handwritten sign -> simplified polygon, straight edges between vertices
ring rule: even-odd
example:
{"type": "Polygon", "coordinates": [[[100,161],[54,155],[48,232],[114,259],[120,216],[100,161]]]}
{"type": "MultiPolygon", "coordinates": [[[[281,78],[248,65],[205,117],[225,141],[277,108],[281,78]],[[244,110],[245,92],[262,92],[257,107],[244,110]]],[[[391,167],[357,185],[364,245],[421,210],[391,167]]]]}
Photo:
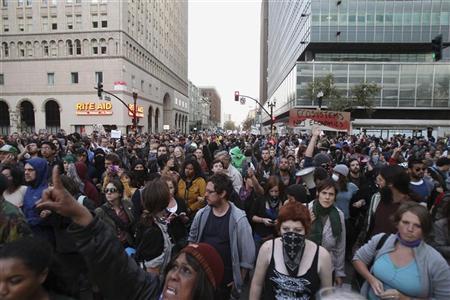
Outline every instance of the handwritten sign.
{"type": "Polygon", "coordinates": [[[302,109],[291,109],[289,116],[289,126],[294,127],[305,129],[311,129],[313,125],[320,125],[322,130],[331,131],[345,131],[349,132],[351,129],[350,112],[325,111],[302,109]]]}

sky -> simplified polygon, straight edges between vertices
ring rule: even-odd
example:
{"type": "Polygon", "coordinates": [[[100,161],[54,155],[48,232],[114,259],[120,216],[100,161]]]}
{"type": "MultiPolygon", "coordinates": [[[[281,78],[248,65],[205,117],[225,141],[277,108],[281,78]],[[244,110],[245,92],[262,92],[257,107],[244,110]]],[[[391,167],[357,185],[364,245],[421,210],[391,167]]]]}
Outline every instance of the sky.
{"type": "Polygon", "coordinates": [[[188,77],[191,82],[198,87],[205,86],[214,86],[221,97],[222,117],[222,124],[224,119],[224,114],[231,114],[236,125],[240,124],[246,117],[249,110],[255,108],[256,103],[249,99],[244,106],[234,101],[234,92],[239,91],[241,95],[246,95],[259,99],[260,31],[260,18],[261,0],[189,0],[188,51],[188,77]]]}

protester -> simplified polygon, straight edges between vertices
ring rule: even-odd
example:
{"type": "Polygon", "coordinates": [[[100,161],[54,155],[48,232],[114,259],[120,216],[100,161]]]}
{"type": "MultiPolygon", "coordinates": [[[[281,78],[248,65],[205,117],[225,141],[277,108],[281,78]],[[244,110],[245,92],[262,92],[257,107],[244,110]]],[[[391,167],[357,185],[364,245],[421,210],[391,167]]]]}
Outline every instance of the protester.
{"type": "Polygon", "coordinates": [[[58,170],[54,169],[53,174],[53,189],[47,190],[38,205],[39,209],[49,209],[59,214],[72,219],[73,223],[68,231],[76,241],[79,250],[86,260],[92,280],[99,288],[103,296],[107,299],[135,299],[139,300],[158,299],[210,299],[222,280],[223,268],[223,263],[217,251],[212,246],[201,244],[192,244],[183,249],[174,259],[167,269],[163,290],[160,292],[158,276],[147,272],[138,267],[134,260],[126,254],[111,228],[98,218],[94,218],[88,210],[79,204],[63,187],[61,183],[58,170]]]}
{"type": "Polygon", "coordinates": [[[337,190],[334,180],[328,179],[321,182],[317,188],[317,199],[307,205],[312,217],[312,223],[311,230],[309,234],[309,239],[313,241],[318,245],[323,246],[331,254],[334,276],[334,283],[339,286],[343,284],[343,279],[346,275],[344,266],[346,238],[345,221],[343,212],[336,207],[335,204],[337,190]]]}
{"type": "Polygon", "coordinates": [[[130,201],[123,199],[124,193],[124,188],[122,182],[116,179],[109,181],[104,190],[106,197],[106,202],[95,210],[96,215],[111,227],[116,233],[119,240],[122,244],[124,248],[130,247],[134,245],[134,232],[135,220],[132,211],[132,205],[130,201]]]}
{"type": "Polygon", "coordinates": [[[321,288],[332,286],[332,267],[331,258],[327,250],[311,241],[306,238],[310,229],[311,221],[308,209],[299,202],[292,201],[281,207],[278,217],[276,227],[281,236],[265,242],[260,249],[251,286],[250,295],[250,300],[267,299],[308,299],[313,298],[317,291],[321,288]]]}
{"type": "Polygon", "coordinates": [[[8,180],[8,185],[7,189],[3,192],[3,196],[5,200],[11,203],[20,208],[23,206],[24,197],[28,186],[23,185],[24,181],[24,175],[23,171],[17,165],[11,164],[6,164],[1,168],[1,172],[8,180]]]}
{"type": "Polygon", "coordinates": [[[181,169],[183,170],[180,175],[180,180],[178,183],[178,197],[184,200],[188,208],[188,214],[191,218],[200,208],[202,208],[205,204],[204,198],[205,194],[206,183],[197,160],[191,159],[184,162],[181,169]]]}
{"type": "Polygon", "coordinates": [[[432,229],[431,219],[426,208],[419,204],[412,202],[404,202],[394,214],[394,220],[398,233],[388,235],[383,244],[378,246],[385,233],[374,235],[371,240],[357,251],[353,260],[353,265],[358,273],[362,275],[366,281],[360,292],[369,299],[424,299],[450,299],[450,286],[448,282],[450,275],[450,270],[444,258],[434,249],[424,241],[432,229]],[[373,266],[369,269],[368,267],[373,260],[373,266]]]}

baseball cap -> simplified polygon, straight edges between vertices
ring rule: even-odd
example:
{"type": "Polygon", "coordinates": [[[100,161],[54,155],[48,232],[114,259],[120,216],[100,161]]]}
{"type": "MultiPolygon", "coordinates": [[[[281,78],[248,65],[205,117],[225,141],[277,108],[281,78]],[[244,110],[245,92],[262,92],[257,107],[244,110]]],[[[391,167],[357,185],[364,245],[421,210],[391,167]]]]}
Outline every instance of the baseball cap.
{"type": "Polygon", "coordinates": [[[16,155],[19,153],[18,149],[13,146],[7,144],[5,145],[4,145],[0,148],[0,152],[4,152],[9,153],[16,155]]]}

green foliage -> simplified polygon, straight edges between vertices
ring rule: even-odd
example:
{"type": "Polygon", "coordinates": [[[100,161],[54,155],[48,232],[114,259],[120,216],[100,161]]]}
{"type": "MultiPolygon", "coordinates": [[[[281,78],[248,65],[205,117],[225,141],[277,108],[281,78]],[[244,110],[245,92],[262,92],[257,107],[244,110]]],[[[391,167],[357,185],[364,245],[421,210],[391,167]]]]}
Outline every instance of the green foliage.
{"type": "Polygon", "coordinates": [[[242,125],[242,130],[248,131],[251,130],[251,127],[254,123],[254,118],[247,117],[243,122],[242,125]]]}
{"type": "Polygon", "coordinates": [[[335,84],[335,80],[333,74],[329,74],[321,79],[317,79],[309,83],[307,89],[307,96],[315,101],[317,98],[317,94],[321,91],[323,94],[323,105],[327,107],[329,110],[338,111],[350,111],[359,108],[365,109],[370,118],[374,111],[374,99],[381,89],[376,83],[369,83],[363,82],[352,87],[351,90],[351,98],[343,97],[335,84]]]}
{"type": "Polygon", "coordinates": [[[224,122],[224,127],[223,125],[224,130],[235,130],[236,128],[236,126],[234,122],[232,121],[228,121],[224,122]]]}

